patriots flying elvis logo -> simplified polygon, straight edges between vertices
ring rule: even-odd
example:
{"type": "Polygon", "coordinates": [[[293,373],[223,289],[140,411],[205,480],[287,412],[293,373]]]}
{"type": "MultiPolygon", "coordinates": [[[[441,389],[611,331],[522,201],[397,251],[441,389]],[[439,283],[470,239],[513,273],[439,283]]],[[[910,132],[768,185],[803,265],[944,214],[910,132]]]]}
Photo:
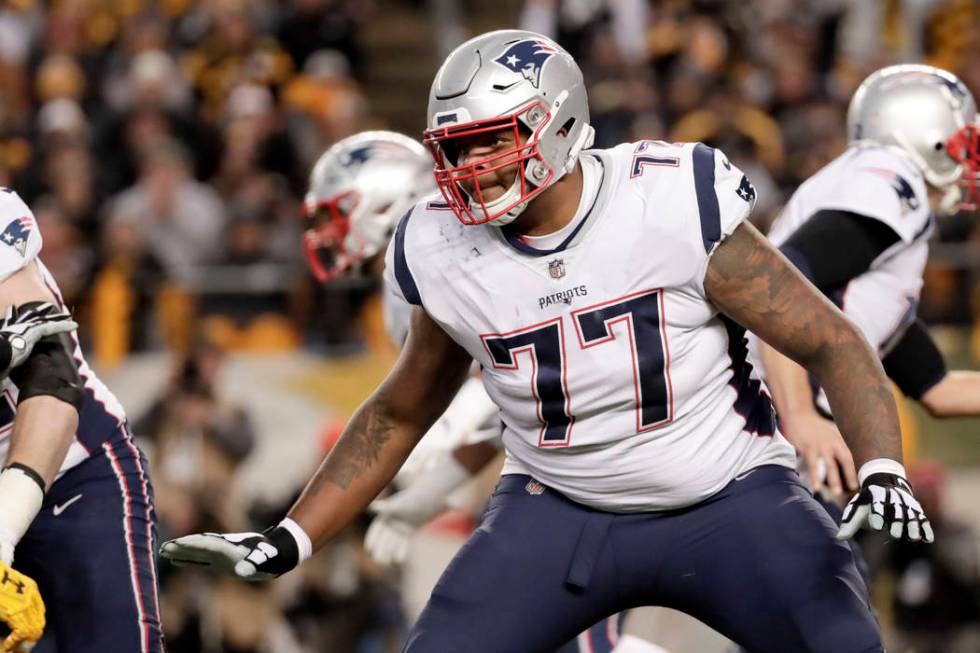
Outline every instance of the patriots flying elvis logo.
{"type": "Polygon", "coordinates": [[[866,167],[865,170],[888,180],[898,196],[904,213],[910,210],[915,210],[919,208],[920,203],[910,183],[902,176],[890,170],[881,168],[871,167],[866,167]]]}
{"type": "Polygon", "coordinates": [[[359,166],[368,161],[372,152],[372,145],[369,144],[350,151],[347,154],[341,164],[345,167],[352,167],[359,166]]]}
{"type": "Polygon", "coordinates": [[[546,42],[538,40],[523,40],[511,44],[506,51],[493,61],[513,72],[522,74],[535,88],[539,87],[541,70],[548,59],[558,52],[546,42]]]}
{"type": "Polygon", "coordinates": [[[25,256],[27,243],[33,225],[30,216],[22,216],[10,222],[0,234],[0,242],[15,249],[21,256],[25,256]]]}

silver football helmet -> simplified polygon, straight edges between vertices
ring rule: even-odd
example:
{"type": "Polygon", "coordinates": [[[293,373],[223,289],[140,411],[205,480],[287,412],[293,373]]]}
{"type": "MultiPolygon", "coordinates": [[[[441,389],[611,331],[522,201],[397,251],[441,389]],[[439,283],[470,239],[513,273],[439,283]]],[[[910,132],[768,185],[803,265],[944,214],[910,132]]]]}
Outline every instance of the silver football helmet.
{"type": "Polygon", "coordinates": [[[956,76],[944,70],[927,65],[903,64],[883,68],[870,75],[857,89],[849,106],[847,118],[848,137],[851,142],[868,141],[899,148],[916,164],[929,184],[946,192],[940,207],[944,212],[954,212],[963,201],[974,206],[977,200],[977,176],[980,172],[980,129],[975,101],[970,92],[956,76]],[[963,198],[962,185],[967,186],[967,196],[963,198]]]}
{"type": "Polygon", "coordinates": [[[431,87],[424,143],[431,149],[436,162],[434,170],[437,182],[449,206],[464,224],[479,224],[493,220],[498,226],[511,222],[523,211],[529,201],[574,169],[579,153],[593,143],[594,131],[590,125],[587,95],[581,71],[572,57],[551,39],[533,32],[518,30],[501,30],[483,34],[464,43],[450,54],[439,70],[431,87]],[[516,148],[458,166],[454,139],[513,129],[516,148]],[[513,184],[503,195],[491,201],[483,198],[479,177],[489,171],[515,165],[518,170],[513,184]],[[467,180],[472,189],[468,192],[458,183],[467,180]]]}
{"type": "Polygon", "coordinates": [[[304,199],[303,212],[310,225],[304,235],[304,251],[313,274],[322,282],[328,281],[350,270],[354,270],[385,247],[398,220],[422,196],[435,190],[431,174],[432,160],[425,148],[415,140],[397,133],[384,131],[368,131],[351,136],[338,142],[321,155],[310,173],[309,189],[304,199]]]}

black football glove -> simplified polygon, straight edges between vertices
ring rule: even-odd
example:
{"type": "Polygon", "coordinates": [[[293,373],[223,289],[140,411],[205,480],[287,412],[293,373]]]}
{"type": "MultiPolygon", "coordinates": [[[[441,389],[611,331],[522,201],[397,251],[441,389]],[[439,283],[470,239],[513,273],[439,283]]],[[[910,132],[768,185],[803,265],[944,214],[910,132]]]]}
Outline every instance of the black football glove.
{"type": "Polygon", "coordinates": [[[930,523],[905,477],[904,468],[897,462],[878,458],[863,465],[859,473],[862,488],[845,507],[837,539],[849,539],[863,526],[879,531],[886,529],[891,538],[930,543],[935,539],[930,523]]]}
{"type": "Polygon", "coordinates": [[[293,529],[280,524],[261,533],[254,532],[236,533],[206,533],[189,535],[166,542],[161,546],[160,554],[179,566],[196,565],[235,575],[250,581],[260,581],[273,579],[291,570],[309,555],[309,539],[303,532],[298,538],[293,529]],[[305,546],[299,540],[306,536],[305,546]]]}

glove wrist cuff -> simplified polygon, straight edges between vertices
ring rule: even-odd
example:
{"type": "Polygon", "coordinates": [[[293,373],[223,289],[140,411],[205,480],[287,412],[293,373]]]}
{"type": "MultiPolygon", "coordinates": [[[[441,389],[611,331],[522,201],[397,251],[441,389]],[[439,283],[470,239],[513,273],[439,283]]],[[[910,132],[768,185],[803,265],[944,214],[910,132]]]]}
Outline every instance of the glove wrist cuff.
{"type": "Polygon", "coordinates": [[[313,549],[311,538],[299,524],[290,518],[286,517],[277,526],[290,534],[295,542],[297,550],[297,565],[308,559],[312,555],[313,549]]]}
{"type": "Polygon", "coordinates": [[[8,337],[4,334],[0,334],[0,373],[5,375],[10,371],[10,367],[13,355],[13,351],[8,337]]]}
{"type": "Polygon", "coordinates": [[[881,473],[894,475],[906,480],[906,474],[904,466],[900,463],[892,459],[884,458],[877,458],[869,461],[863,464],[858,471],[858,479],[859,485],[863,485],[866,480],[872,475],[881,473]]]}

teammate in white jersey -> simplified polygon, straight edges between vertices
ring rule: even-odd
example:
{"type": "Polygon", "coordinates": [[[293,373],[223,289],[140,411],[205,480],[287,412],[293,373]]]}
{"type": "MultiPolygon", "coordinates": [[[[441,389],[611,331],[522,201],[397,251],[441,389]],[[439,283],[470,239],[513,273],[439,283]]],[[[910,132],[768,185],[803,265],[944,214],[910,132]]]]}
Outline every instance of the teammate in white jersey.
{"type": "MultiPolygon", "coordinates": [[[[946,214],[977,206],[980,169],[980,132],[974,99],[961,81],[949,72],[925,65],[896,65],[874,72],[857,90],[848,111],[849,149],[805,182],[796,192],[770,230],[769,239],[856,324],[881,357],[886,373],[907,396],[922,403],[934,416],[980,415],[980,371],[947,371],[943,357],[916,314],[935,213],[946,214]]],[[[805,370],[766,346],[760,351],[783,427],[806,461],[813,485],[822,485],[821,470],[826,470],[828,485],[835,493],[854,486],[856,480],[853,459],[833,423],[828,420],[831,410],[822,391],[814,394],[805,370]]]]}
{"type": "Polygon", "coordinates": [[[387,255],[386,277],[415,308],[408,338],[395,369],[358,411],[286,519],[265,533],[193,535],[165,544],[162,553],[178,562],[211,566],[257,580],[285,573],[350,522],[386,485],[464,380],[473,359],[483,365],[485,385],[501,412],[508,463],[482,523],[447,569],[405,644],[407,653],[548,651],[603,617],[633,605],[663,605],[687,612],[753,651],[871,652],[884,650],[849,548],[835,539],[837,528],[796,477],[792,446],[777,432],[774,412],[746,357],[744,327],[752,330],[820,378],[862,472],[858,519],[903,538],[932,540],[931,526],[904,482],[897,410],[881,365],[858,331],[747,222],[755,189],[724,155],[700,144],[632,143],[592,152],[587,98],[580,69],[568,54],[545,36],[508,29],[473,38],[451,53],[432,83],[425,140],[436,159],[435,175],[449,210],[421,203],[400,222],[387,255]],[[880,491],[889,510],[871,502],[880,491]]]}
{"type": "MultiPolygon", "coordinates": [[[[3,379],[0,401],[0,455],[4,468],[0,476],[0,560],[35,580],[47,607],[47,625],[34,653],[109,651],[158,652],[164,650],[158,610],[155,558],[156,530],[151,486],[145,472],[147,462],[134,444],[120,403],[86,364],[75,332],[41,338],[27,357],[3,379]]],[[[0,188],[0,309],[9,312],[8,325],[52,304],[66,314],[56,282],[40,260],[42,238],[31,211],[13,191],[0,188]]],[[[6,600],[0,587],[0,619],[6,600]]],[[[33,632],[25,641],[34,641],[41,632],[33,632]]]]}
{"type": "MultiPolygon", "coordinates": [[[[433,195],[432,158],[420,143],[398,133],[369,130],[341,140],[322,154],[311,171],[309,189],[304,201],[304,214],[310,226],[304,234],[304,250],[313,275],[323,283],[345,275],[362,273],[381,285],[384,325],[390,340],[400,348],[407,337],[412,308],[390,285],[383,283],[384,252],[400,218],[423,197],[433,195]]],[[[398,475],[400,484],[414,486],[407,494],[377,501],[374,506],[380,514],[373,523],[366,543],[369,551],[381,564],[403,561],[412,530],[445,509],[445,495],[479,469],[487,460],[464,454],[458,458],[449,453],[480,430],[498,429],[497,409],[487,395],[478,377],[471,377],[465,384],[445,413],[417,447],[398,475]],[[410,501],[421,494],[436,500],[410,501]],[[413,502],[410,519],[402,508],[413,502]]]]}
{"type": "MultiPolygon", "coordinates": [[[[304,250],[314,276],[322,283],[349,274],[364,274],[381,284],[385,327],[393,343],[400,348],[407,335],[412,308],[390,284],[383,284],[383,255],[400,217],[426,195],[430,205],[439,205],[432,176],[433,159],[421,144],[401,134],[384,131],[366,131],[337,142],[319,158],[310,175],[309,189],[304,202],[304,213],[310,226],[304,235],[304,250]]],[[[367,550],[379,564],[403,563],[407,557],[409,545],[418,528],[449,507],[448,496],[498,456],[500,428],[497,410],[476,374],[467,380],[448,408],[415,449],[396,479],[403,489],[390,496],[374,501],[369,508],[375,515],[364,539],[367,550]]],[[[615,615],[589,629],[558,650],[562,653],[600,653],[625,650],[616,644],[623,642],[636,652],[654,650],[643,646],[644,642],[622,635],[623,616],[615,615]]]]}

